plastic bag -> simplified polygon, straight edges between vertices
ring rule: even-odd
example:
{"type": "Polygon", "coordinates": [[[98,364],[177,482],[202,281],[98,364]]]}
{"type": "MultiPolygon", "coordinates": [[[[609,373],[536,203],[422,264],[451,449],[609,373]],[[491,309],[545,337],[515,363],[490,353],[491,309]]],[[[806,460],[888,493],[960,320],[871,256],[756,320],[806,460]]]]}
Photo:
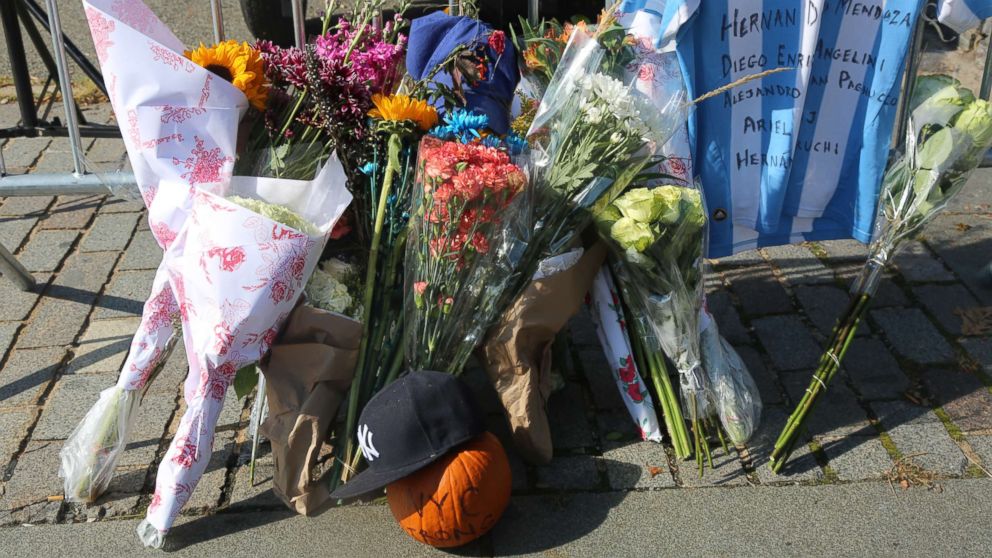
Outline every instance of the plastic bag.
{"type": "Polygon", "coordinates": [[[160,549],[163,547],[165,538],[167,531],[161,531],[151,525],[146,518],[140,522],[136,530],[139,539],[146,548],[151,548],[160,549]]]}
{"type": "Polygon", "coordinates": [[[717,325],[704,309],[704,325],[701,335],[701,349],[703,366],[706,372],[713,401],[724,430],[735,445],[740,446],[747,442],[759,425],[762,408],[759,392],[756,384],[737,352],[719,333],[717,325]]]}
{"type": "Polygon", "coordinates": [[[68,438],[60,452],[61,464],[58,476],[64,479],[64,490],[66,501],[88,503],[94,501],[105,492],[113,477],[116,466],[126,446],[129,433],[134,422],[141,395],[138,391],[128,390],[116,386],[103,390],[98,400],[68,438]]]}

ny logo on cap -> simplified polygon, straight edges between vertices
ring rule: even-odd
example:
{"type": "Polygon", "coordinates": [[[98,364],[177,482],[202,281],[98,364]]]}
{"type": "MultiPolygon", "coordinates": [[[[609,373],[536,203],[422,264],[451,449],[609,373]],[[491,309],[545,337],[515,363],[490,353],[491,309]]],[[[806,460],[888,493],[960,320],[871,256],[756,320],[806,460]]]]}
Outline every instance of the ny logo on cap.
{"type": "Polygon", "coordinates": [[[366,460],[371,462],[380,455],[372,442],[373,433],[370,430],[367,425],[360,425],[357,431],[360,448],[366,460]]]}

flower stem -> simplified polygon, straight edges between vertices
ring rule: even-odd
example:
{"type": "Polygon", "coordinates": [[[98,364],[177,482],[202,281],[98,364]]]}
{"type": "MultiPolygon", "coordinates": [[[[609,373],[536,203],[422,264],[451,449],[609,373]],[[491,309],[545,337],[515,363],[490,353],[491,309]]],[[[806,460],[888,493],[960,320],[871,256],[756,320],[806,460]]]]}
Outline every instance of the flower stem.
{"type": "Polygon", "coordinates": [[[820,395],[824,392],[838,370],[847,351],[854,338],[864,314],[870,303],[871,295],[863,292],[854,297],[835,328],[827,349],[823,354],[803,397],[789,418],[776,443],[770,457],[771,466],[774,473],[779,473],[787,462],[799,438],[799,434],[820,395]]]}
{"type": "MultiPolygon", "coordinates": [[[[388,200],[392,187],[393,180],[399,165],[399,156],[402,146],[401,137],[397,134],[391,134],[388,141],[387,167],[384,174],[383,185],[377,208],[363,298],[363,329],[355,375],[349,395],[349,405],[347,413],[345,434],[346,440],[344,456],[346,461],[352,461],[354,453],[354,441],[353,434],[356,425],[361,388],[365,371],[370,328],[370,323],[377,271],[377,266],[388,200]]],[[[345,475],[350,476],[350,471],[344,471],[345,475]]]]}

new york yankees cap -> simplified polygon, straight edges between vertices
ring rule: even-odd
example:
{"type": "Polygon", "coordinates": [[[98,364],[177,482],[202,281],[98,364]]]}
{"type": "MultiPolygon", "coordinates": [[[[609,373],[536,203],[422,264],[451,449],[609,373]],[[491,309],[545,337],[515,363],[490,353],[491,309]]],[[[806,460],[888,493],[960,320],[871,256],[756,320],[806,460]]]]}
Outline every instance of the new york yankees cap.
{"type": "Polygon", "coordinates": [[[382,488],[421,469],[439,459],[452,449],[472,439],[485,431],[483,420],[469,388],[455,376],[435,371],[417,371],[409,373],[388,385],[368,401],[359,418],[357,437],[368,468],[331,493],[331,498],[344,499],[359,496],[382,488]]]}

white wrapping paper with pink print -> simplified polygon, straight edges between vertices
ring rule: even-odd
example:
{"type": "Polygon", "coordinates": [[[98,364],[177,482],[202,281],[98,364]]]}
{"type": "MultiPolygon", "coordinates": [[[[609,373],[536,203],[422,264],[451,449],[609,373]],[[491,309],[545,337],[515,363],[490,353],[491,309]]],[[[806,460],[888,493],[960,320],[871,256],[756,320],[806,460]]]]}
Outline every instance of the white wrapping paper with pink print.
{"type": "Polygon", "coordinates": [[[184,388],[187,407],[176,435],[160,466],[154,495],[147,513],[147,521],[162,534],[167,532],[201,477],[211,456],[215,427],[227,391],[238,369],[261,359],[273,343],[284,322],[296,304],[320,256],[329,232],[351,202],[340,161],[332,157],[313,181],[239,177],[210,190],[196,190],[187,222],[163,258],[178,303],[183,327],[183,337],[190,368],[184,388]],[[236,195],[286,206],[314,225],[320,233],[314,237],[286,226],[231,202],[223,196],[236,195]]]}
{"type": "Polygon", "coordinates": [[[638,370],[633,356],[625,319],[617,288],[614,284],[608,268],[604,266],[599,271],[594,279],[587,303],[597,335],[607,360],[610,364],[611,373],[625,405],[633,420],[640,430],[642,439],[661,443],[662,437],[661,429],[651,396],[638,370]]]}
{"type": "MultiPolygon", "coordinates": [[[[248,101],[236,87],[184,57],[185,46],[140,0],[85,0],[84,8],[116,118],[119,124],[138,188],[148,209],[149,228],[163,250],[170,246],[185,222],[196,188],[213,188],[230,180],[234,165],[239,122],[248,107],[248,101]]],[[[178,314],[178,308],[164,268],[160,268],[143,311],[142,321],[131,345],[118,385],[127,390],[144,388],[150,372],[158,365],[173,334],[172,321],[178,314]]]]}
{"type": "Polygon", "coordinates": [[[193,189],[225,183],[231,176],[236,153],[238,125],[249,104],[243,93],[225,80],[185,58],[183,44],[141,0],[84,0],[84,8],[115,115],[121,130],[134,175],[148,210],[150,228],[161,246],[167,248],[181,229],[192,200],[193,189]]]}

